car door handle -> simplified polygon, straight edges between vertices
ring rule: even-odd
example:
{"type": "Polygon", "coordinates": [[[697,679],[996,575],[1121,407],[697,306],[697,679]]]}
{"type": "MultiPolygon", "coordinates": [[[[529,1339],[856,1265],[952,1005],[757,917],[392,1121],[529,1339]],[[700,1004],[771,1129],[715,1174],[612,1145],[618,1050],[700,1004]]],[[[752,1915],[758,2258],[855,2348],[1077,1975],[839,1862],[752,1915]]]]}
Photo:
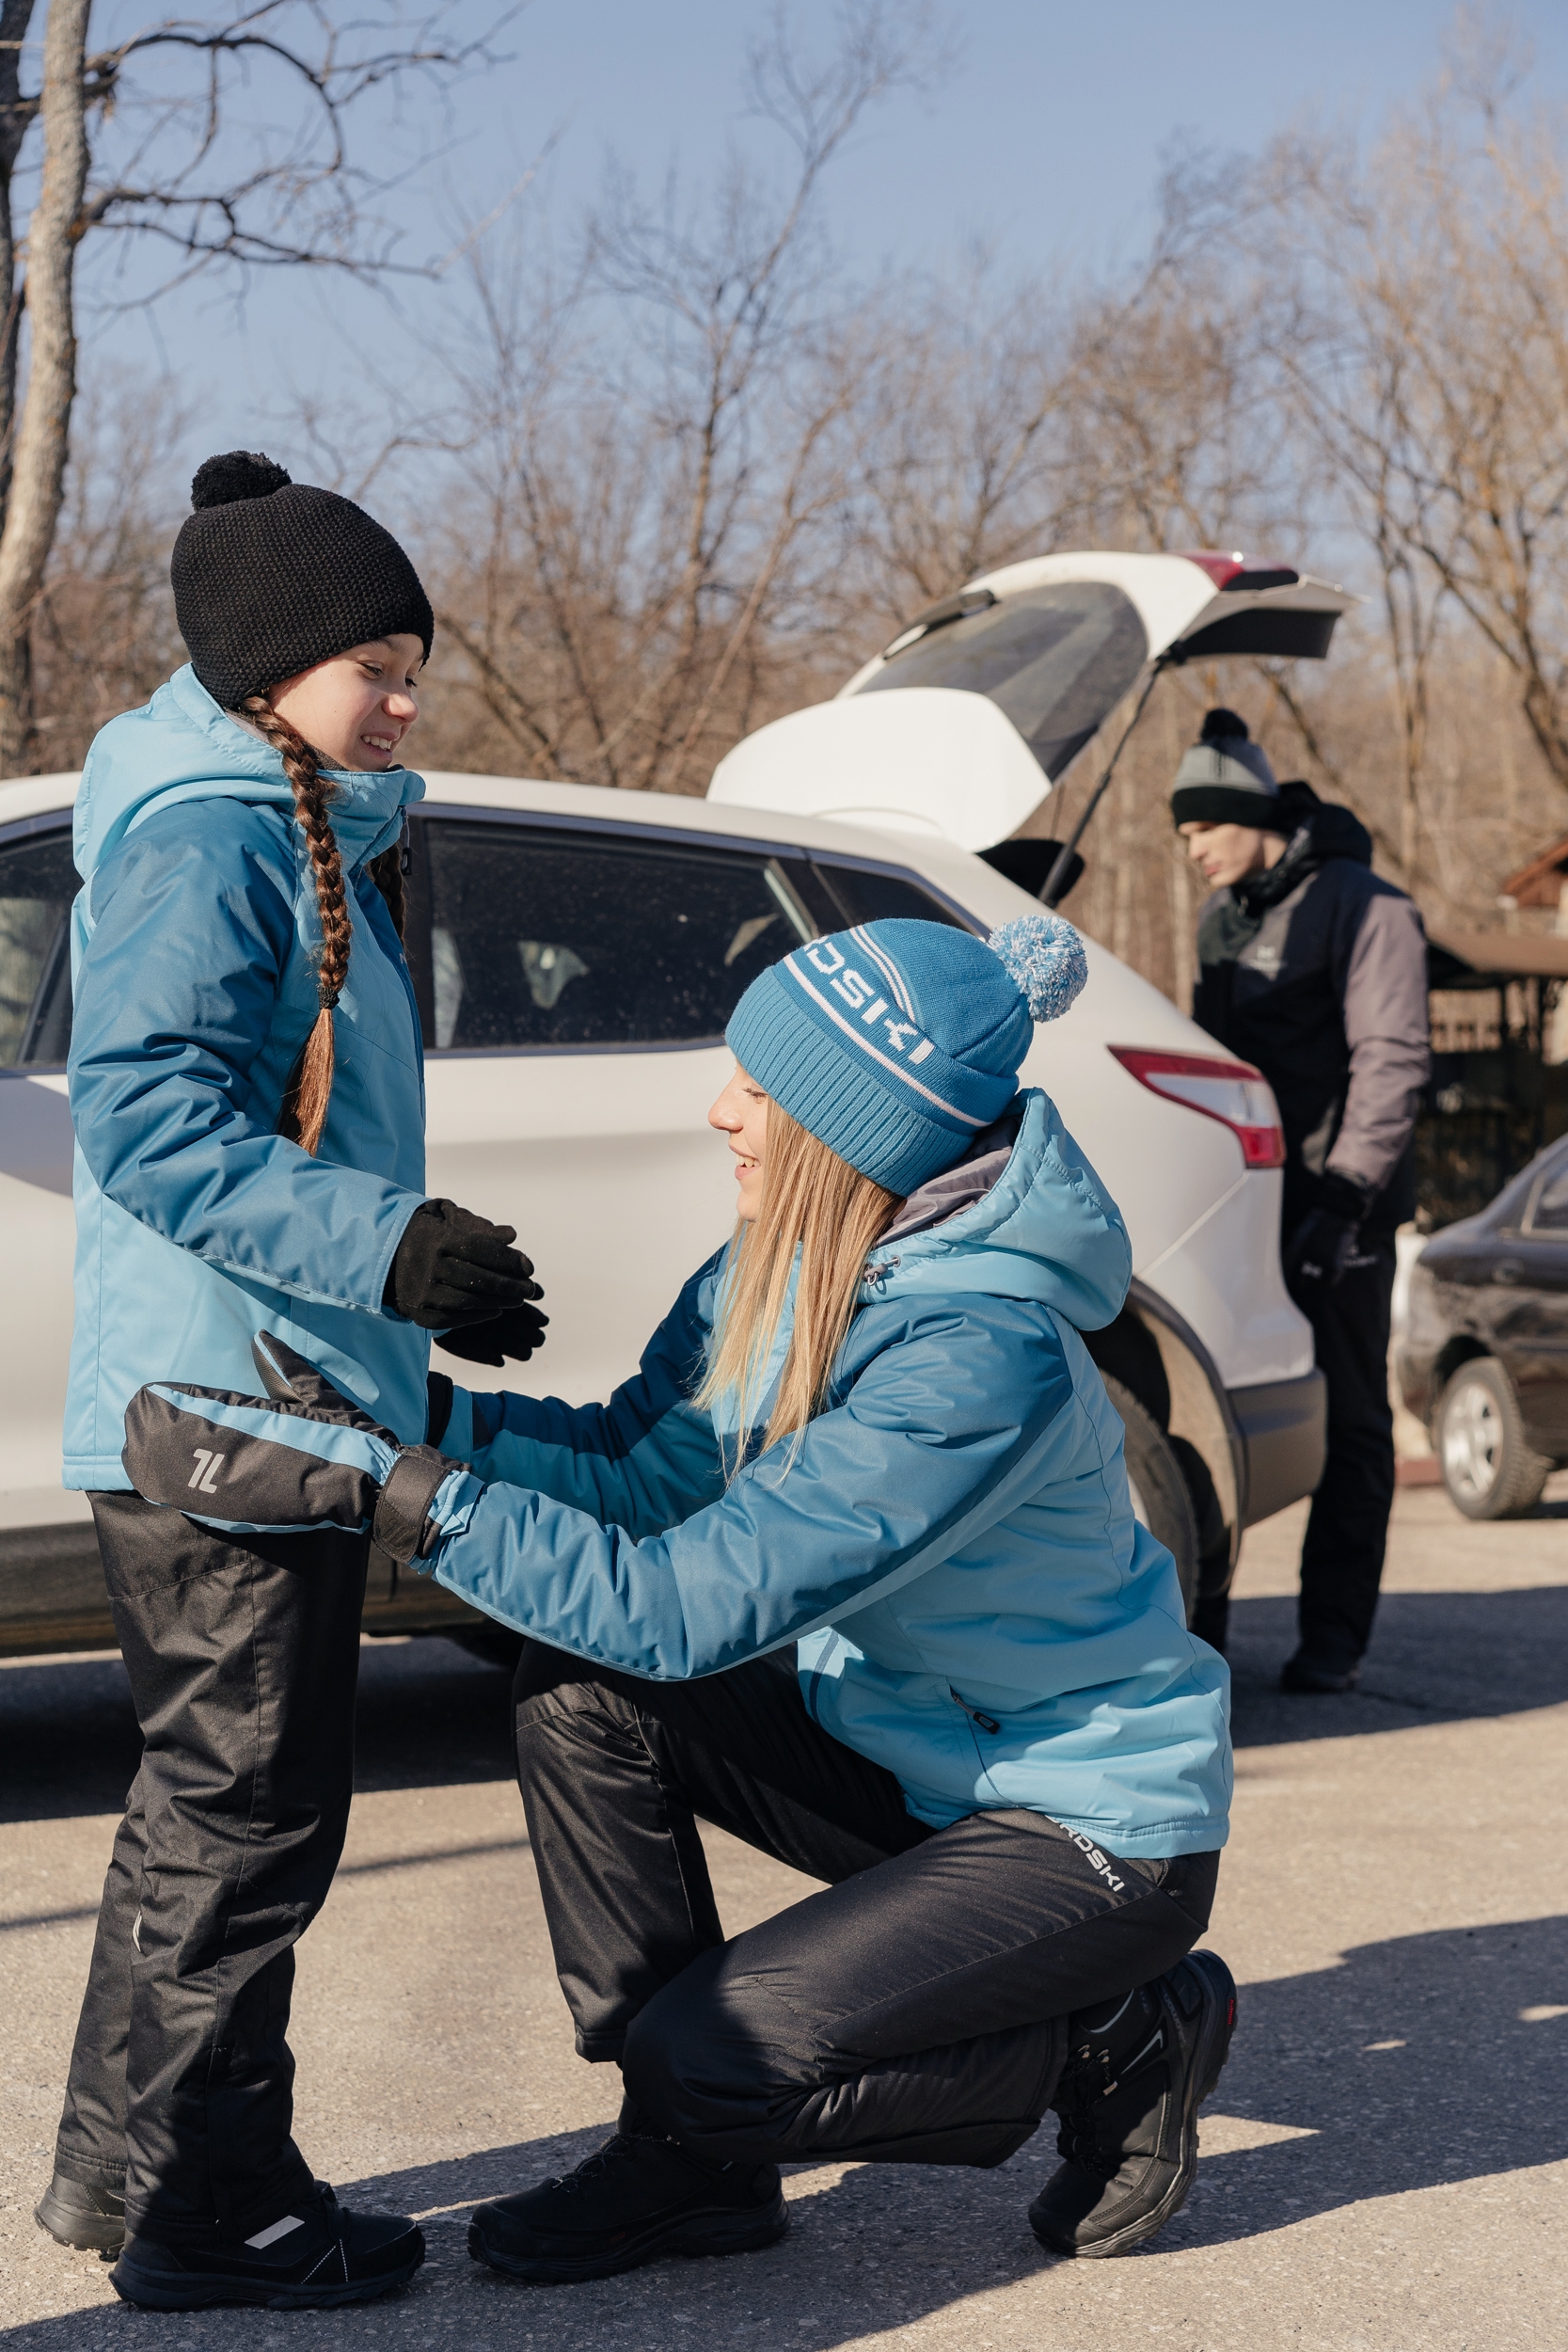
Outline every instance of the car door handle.
{"type": "Polygon", "coordinates": [[[1505,1259],[1495,1263],[1492,1268],[1492,1279],[1497,1282],[1510,1285],[1516,1285],[1526,1281],[1528,1271],[1524,1263],[1516,1259],[1505,1259]]]}

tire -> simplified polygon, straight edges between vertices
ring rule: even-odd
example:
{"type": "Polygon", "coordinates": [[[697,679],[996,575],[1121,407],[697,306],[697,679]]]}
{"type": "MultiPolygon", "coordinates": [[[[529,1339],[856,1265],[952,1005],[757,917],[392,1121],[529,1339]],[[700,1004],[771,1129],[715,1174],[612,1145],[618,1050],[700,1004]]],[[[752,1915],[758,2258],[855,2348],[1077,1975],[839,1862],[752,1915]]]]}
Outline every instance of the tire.
{"type": "Polygon", "coordinates": [[[1444,1487],[1457,1509],[1473,1521],[1522,1517],[1536,1506],[1554,1464],[1529,1447],[1516,1396],[1505,1367],[1495,1358],[1478,1357],[1465,1361],[1444,1388],[1434,1420],[1434,1437],[1444,1487]]]}
{"type": "Polygon", "coordinates": [[[515,1672],[524,1645],[524,1637],[510,1628],[493,1621],[483,1621],[472,1626],[448,1626],[441,1629],[444,1636],[482,1663],[502,1670],[510,1676],[515,1672]]]}
{"type": "Polygon", "coordinates": [[[1150,1413],[1124,1384],[1113,1376],[1104,1377],[1106,1391],[1123,1422],[1126,1435],[1125,1456],[1134,1515],[1173,1555],[1190,1624],[1199,1583],[1200,1534],[1193,1500],[1173,1446],[1150,1413]]]}

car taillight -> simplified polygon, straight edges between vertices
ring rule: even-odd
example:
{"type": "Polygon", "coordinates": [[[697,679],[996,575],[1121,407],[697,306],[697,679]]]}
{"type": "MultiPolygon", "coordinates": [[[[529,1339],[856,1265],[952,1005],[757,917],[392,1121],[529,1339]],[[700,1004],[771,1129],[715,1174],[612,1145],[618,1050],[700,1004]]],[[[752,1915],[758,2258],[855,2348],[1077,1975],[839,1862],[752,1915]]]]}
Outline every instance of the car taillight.
{"type": "Polygon", "coordinates": [[[1285,1144],[1277,1108],[1271,1089],[1256,1067],[1235,1060],[1129,1047],[1108,1048],[1120,1064],[1143,1085],[1229,1127],[1241,1144],[1245,1168],[1271,1168],[1285,1165],[1285,1144]]]}

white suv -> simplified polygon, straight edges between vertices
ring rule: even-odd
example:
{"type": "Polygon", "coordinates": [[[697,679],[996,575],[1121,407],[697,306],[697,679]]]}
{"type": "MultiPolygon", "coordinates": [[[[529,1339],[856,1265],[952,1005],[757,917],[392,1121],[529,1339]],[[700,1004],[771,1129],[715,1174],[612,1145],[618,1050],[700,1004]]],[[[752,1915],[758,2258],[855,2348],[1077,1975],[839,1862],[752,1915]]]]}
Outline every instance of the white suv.
{"type": "MultiPolygon", "coordinates": [[[[916,915],[988,930],[1036,902],[975,850],[1009,833],[1092,729],[1167,644],[1262,612],[1266,650],[1284,650],[1292,612],[1318,627],[1346,600],[1311,583],[1226,593],[1191,559],[1081,556],[1014,568],[953,620],[919,621],[838,700],[760,731],[721,764],[706,802],[488,777],[432,774],[414,819],[408,952],[426,1037],[430,1190],[515,1226],[546,1285],[552,1326],[542,1356],[503,1375],[449,1364],[455,1376],[594,1400],[626,1376],[683,1279],[724,1237],[734,1205],[728,1165],[705,1119],[731,1067],[721,1038],[732,1005],[756,973],[800,939],[878,916],[916,915]],[[908,652],[939,645],[986,675],[886,693],[908,652]],[[1041,640],[1056,683],[1029,679],[1041,640]],[[986,618],[1008,624],[1006,645],[987,644],[986,618]]],[[[1088,1343],[1124,1416],[1138,1507],[1176,1556],[1190,1598],[1226,1590],[1244,1528],[1313,1488],[1322,1465],[1324,1406],[1308,1328],[1287,1297],[1277,1260],[1281,1141],[1271,1094],[1149,985],[1089,942],[1090,984],[1069,1015],[1038,1033],[1023,1076],[1049,1090],[1124,1211],[1137,1269],[1127,1309],[1088,1343]]],[[[60,1489],[58,1461],[71,1321],[71,1140],[67,1097],[71,774],[0,784],[0,1277],[12,1339],[0,1364],[0,1653],[106,1645],[114,1640],[85,1499],[60,1489]]],[[[364,1621],[371,1631],[448,1630],[483,1644],[486,1624],[426,1582],[373,1576],[364,1621]]]]}

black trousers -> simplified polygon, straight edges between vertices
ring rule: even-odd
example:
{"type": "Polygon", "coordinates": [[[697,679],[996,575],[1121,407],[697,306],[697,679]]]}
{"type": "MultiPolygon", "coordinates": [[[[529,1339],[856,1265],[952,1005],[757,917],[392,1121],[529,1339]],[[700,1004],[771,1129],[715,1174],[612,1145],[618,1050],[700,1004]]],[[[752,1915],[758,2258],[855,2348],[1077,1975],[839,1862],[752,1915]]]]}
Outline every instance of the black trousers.
{"type": "Polygon", "coordinates": [[[1163,1974],[1193,1947],[1209,1920],[1218,1856],[1126,1861],[1028,1811],[977,1813],[936,1833],[909,1815],[895,1777],[824,1733],[806,1713],[792,1665],[770,1659],[684,1685],[655,1684],[614,1675],[530,1642],[514,1684],[518,1772],[558,1972],[585,2058],[620,2061],[630,2104],[698,2154],[719,2161],[775,2162],[822,2156],[990,2166],[1002,2162],[1038,2127],[1064,2063],[1067,2016],[1163,1974]],[[830,1886],[726,1943],[697,1828],[699,1817],[830,1886]]]}
{"type": "Polygon", "coordinates": [[[78,2182],[123,2188],[130,2230],[172,2244],[242,2240],[310,2190],[311,2172],[292,2140],[293,2061],[286,2042],[295,1944],[325,1899],[341,1851],[352,1793],[354,1714],[368,1539],[328,1533],[226,1541],[130,1493],[91,1497],[111,1603],[145,1745],[108,1871],[57,2143],[57,2169],[78,2182]]]}
{"type": "Polygon", "coordinates": [[[1293,1295],[1313,1326],[1317,1361],[1327,1386],[1327,1456],[1323,1478],[1315,1493],[1302,1550],[1298,1623],[1302,1647],[1315,1659],[1341,1671],[1358,1661],[1369,1644],[1375,1615],[1395,1486],[1395,1463],[1387,1361],[1396,1259],[1393,1238],[1387,1234],[1369,1235],[1336,1290],[1316,1282],[1301,1284],[1293,1295]]]}

